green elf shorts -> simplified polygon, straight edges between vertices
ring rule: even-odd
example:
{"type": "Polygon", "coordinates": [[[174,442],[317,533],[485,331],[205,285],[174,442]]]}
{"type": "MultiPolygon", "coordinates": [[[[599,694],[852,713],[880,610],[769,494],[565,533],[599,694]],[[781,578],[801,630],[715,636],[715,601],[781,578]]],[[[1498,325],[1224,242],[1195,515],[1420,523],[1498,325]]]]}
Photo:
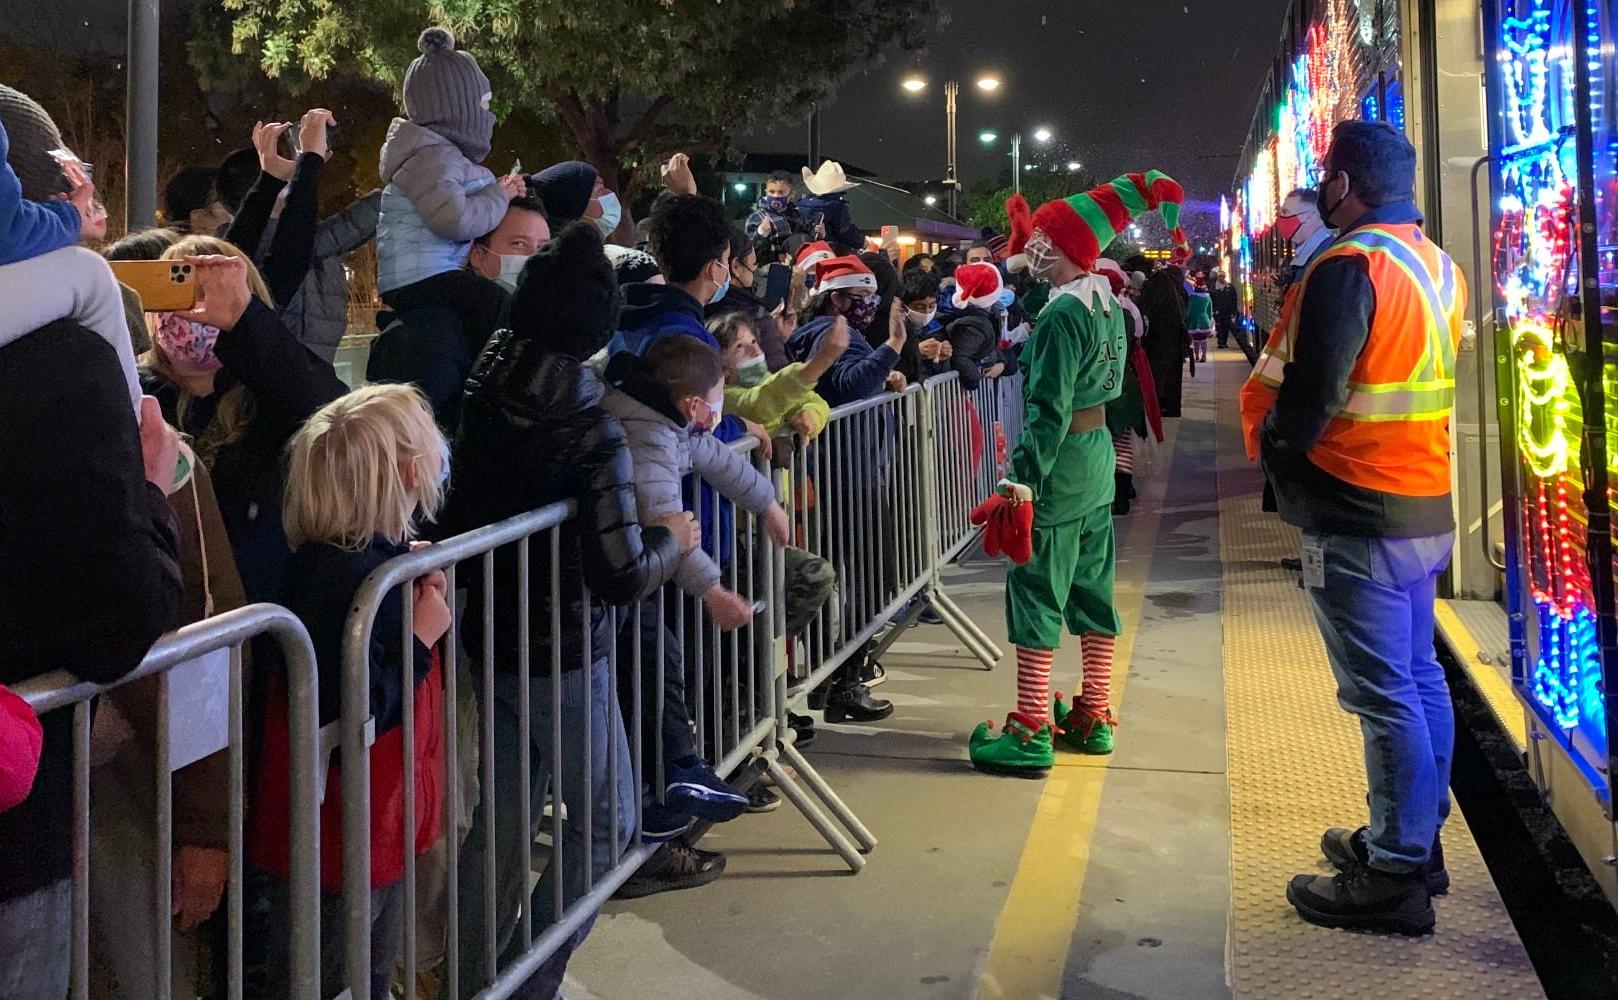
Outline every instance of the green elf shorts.
{"type": "Polygon", "coordinates": [[[1063,624],[1072,635],[1095,633],[1116,636],[1122,629],[1113,601],[1116,551],[1110,504],[1098,507],[1081,518],[1049,528],[1034,527],[1032,557],[1026,565],[1010,567],[1006,585],[1006,614],[1011,643],[1033,649],[1059,649],[1063,624]]]}

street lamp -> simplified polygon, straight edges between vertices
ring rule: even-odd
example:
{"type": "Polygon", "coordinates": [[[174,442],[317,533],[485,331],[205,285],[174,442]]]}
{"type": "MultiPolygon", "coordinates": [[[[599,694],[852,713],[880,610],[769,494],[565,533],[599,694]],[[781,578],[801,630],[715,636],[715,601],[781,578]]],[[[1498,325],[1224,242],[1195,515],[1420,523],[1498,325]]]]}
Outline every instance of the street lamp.
{"type": "MultiPolygon", "coordinates": [[[[1020,193],[1021,183],[1021,174],[1026,171],[1031,172],[1035,169],[1035,165],[1031,164],[1024,166],[1021,159],[1022,136],[1020,132],[1011,134],[1010,145],[1012,161],[1013,187],[1015,193],[1020,193]]],[[[1034,139],[1043,144],[1048,143],[1053,137],[1053,131],[1047,127],[1039,127],[1033,134],[1034,139]]],[[[993,143],[999,138],[993,130],[985,130],[980,135],[980,139],[986,146],[993,143]]]]}
{"type": "Polygon", "coordinates": [[[1034,134],[1034,138],[1041,143],[1048,143],[1052,138],[1052,133],[1050,129],[1045,127],[1039,127],[1034,134]]]}
{"type": "Polygon", "coordinates": [[[928,207],[932,207],[936,206],[938,200],[936,196],[931,194],[929,194],[924,197],[924,202],[928,207]]]}
{"type": "Polygon", "coordinates": [[[746,183],[738,181],[732,185],[736,193],[743,195],[747,194],[748,186],[746,183]]]}
{"type": "MultiPolygon", "coordinates": [[[[957,168],[957,107],[959,84],[957,80],[948,80],[943,84],[946,108],[946,176],[944,182],[948,190],[948,214],[953,217],[957,215],[959,187],[957,168]]],[[[925,91],[929,83],[921,74],[912,74],[901,80],[900,87],[910,95],[918,95],[925,91]]],[[[978,89],[986,93],[997,91],[1001,85],[1000,79],[995,75],[987,73],[979,76],[975,83],[978,89]]],[[[993,142],[992,135],[984,142],[993,142]]]]}
{"type": "Polygon", "coordinates": [[[985,130],[979,133],[979,138],[982,143],[986,145],[994,143],[998,137],[997,133],[991,130],[985,130]]]}
{"type": "Polygon", "coordinates": [[[977,79],[976,86],[981,90],[987,93],[991,93],[997,91],[1001,85],[1001,80],[996,76],[992,74],[984,74],[977,79]]]}
{"type": "Polygon", "coordinates": [[[911,76],[903,80],[901,84],[902,88],[911,94],[919,93],[927,88],[927,83],[925,79],[919,76],[911,76]]]}
{"type": "Polygon", "coordinates": [[[1078,172],[1081,168],[1081,164],[1076,161],[1069,161],[1066,165],[1067,172],[1078,172]]]}

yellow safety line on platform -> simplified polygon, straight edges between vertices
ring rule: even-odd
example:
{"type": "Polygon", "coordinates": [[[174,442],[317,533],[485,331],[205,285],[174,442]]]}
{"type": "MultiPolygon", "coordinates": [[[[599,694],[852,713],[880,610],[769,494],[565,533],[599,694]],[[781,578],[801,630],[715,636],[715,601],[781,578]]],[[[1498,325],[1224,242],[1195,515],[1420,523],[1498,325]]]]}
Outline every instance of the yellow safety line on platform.
{"type": "MultiPolygon", "coordinates": [[[[1055,1000],[1059,995],[1089,861],[1091,843],[1110,758],[1085,757],[1058,750],[1057,765],[1046,779],[1020,861],[998,920],[977,993],[978,1000],[1055,1000]]],[[[1152,561],[1152,542],[1158,531],[1166,468],[1171,465],[1177,436],[1172,423],[1158,452],[1157,468],[1140,493],[1151,502],[1137,507],[1118,552],[1136,557],[1120,566],[1115,583],[1115,601],[1123,629],[1115,646],[1113,705],[1122,707],[1135,636],[1138,632],[1152,561]]]]}
{"type": "Polygon", "coordinates": [[[1441,634],[1462,667],[1504,729],[1512,738],[1518,751],[1525,751],[1527,744],[1526,724],[1522,707],[1505,676],[1493,664],[1480,661],[1481,645],[1446,600],[1439,599],[1435,605],[1435,618],[1441,634]]]}

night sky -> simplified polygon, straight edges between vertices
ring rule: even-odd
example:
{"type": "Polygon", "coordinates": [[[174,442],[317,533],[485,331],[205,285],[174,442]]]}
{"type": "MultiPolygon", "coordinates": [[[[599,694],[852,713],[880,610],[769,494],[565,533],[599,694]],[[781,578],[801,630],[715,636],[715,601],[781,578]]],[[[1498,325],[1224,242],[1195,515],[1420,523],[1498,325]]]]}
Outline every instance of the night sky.
{"type": "MultiPolygon", "coordinates": [[[[966,187],[992,173],[1009,153],[1005,138],[1020,127],[1024,135],[1024,159],[1042,154],[1043,162],[1077,160],[1103,180],[1131,170],[1162,169],[1184,184],[1188,206],[1216,212],[1220,195],[1228,191],[1263,78],[1277,49],[1288,0],[983,0],[951,3],[927,48],[917,55],[893,58],[848,82],[822,116],[822,155],[846,159],[888,178],[915,180],[943,177],[945,120],[942,82],[952,74],[962,82],[958,135],[961,180],[966,187]],[[996,96],[985,96],[972,85],[981,70],[997,70],[1004,84],[996,96]],[[924,74],[931,85],[917,98],[903,92],[898,83],[911,69],[924,74]],[[1038,126],[1049,126],[1056,136],[1044,154],[1027,138],[1038,126]],[[981,146],[978,132],[992,126],[1001,136],[997,152],[981,146]]],[[[756,138],[758,148],[802,151],[806,129],[789,125],[756,138]]]]}

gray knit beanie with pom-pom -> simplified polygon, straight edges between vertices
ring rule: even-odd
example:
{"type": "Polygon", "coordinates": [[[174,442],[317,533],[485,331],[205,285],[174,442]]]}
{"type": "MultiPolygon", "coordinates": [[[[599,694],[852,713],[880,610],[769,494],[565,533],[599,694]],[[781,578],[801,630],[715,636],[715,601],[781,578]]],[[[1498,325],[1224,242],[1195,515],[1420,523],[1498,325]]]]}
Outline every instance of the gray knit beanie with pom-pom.
{"type": "Polygon", "coordinates": [[[440,134],[457,145],[472,163],[481,163],[489,154],[495,117],[484,104],[484,98],[492,92],[490,82],[471,53],[456,50],[454,37],[446,27],[431,27],[422,32],[418,40],[419,55],[409,66],[403,80],[403,99],[405,115],[411,122],[440,134]]]}

